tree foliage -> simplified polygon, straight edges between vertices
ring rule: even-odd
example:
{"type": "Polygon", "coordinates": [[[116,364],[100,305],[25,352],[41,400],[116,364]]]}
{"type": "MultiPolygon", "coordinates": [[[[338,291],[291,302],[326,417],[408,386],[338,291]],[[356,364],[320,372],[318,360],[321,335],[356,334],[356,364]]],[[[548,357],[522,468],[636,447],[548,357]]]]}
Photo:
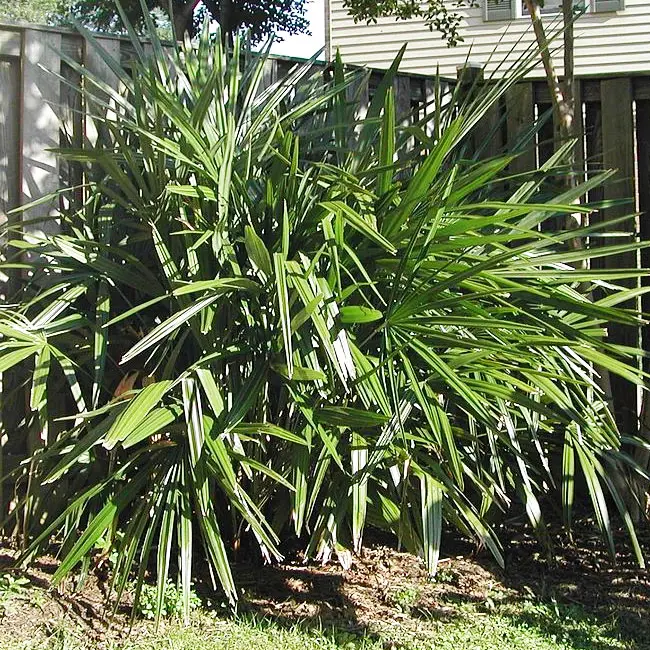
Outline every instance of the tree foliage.
{"type": "MultiPolygon", "coordinates": [[[[173,22],[178,39],[188,30],[193,35],[205,19],[219,21],[223,32],[231,35],[240,30],[247,30],[254,42],[258,42],[272,34],[279,32],[286,32],[291,34],[308,32],[308,24],[305,18],[305,0],[201,0],[170,0],[146,0],[147,7],[151,10],[156,9],[167,13],[169,19],[173,22]]],[[[124,24],[116,8],[116,0],[76,0],[72,6],[72,14],[86,24],[101,30],[114,31],[123,31],[124,24]]],[[[129,21],[137,27],[145,25],[140,0],[122,0],[121,5],[129,21]]]]}
{"type": "MultiPolygon", "coordinates": [[[[270,35],[282,32],[290,34],[308,33],[309,26],[305,16],[305,0],[145,0],[120,0],[119,5],[129,22],[141,31],[146,23],[143,13],[143,4],[145,5],[154,25],[163,36],[171,36],[171,24],[179,38],[187,31],[193,36],[204,20],[217,20],[221,26],[222,32],[230,36],[245,29],[254,43],[262,41],[270,35]]],[[[14,20],[43,23],[69,24],[71,18],[94,30],[112,33],[125,33],[125,25],[116,0],[20,0],[16,2],[0,1],[0,14],[14,20]]]]}
{"type": "Polygon", "coordinates": [[[446,41],[449,47],[454,46],[463,41],[459,29],[462,18],[455,10],[465,6],[475,6],[473,0],[457,0],[452,4],[443,0],[427,0],[423,3],[416,0],[344,0],[344,5],[355,20],[355,22],[362,21],[369,23],[376,23],[379,18],[388,17],[393,17],[398,20],[405,20],[415,18],[423,19],[430,30],[437,30],[446,41]]]}
{"type": "Polygon", "coordinates": [[[55,15],[61,12],[62,8],[62,3],[58,0],[0,0],[0,18],[8,19],[14,21],[23,21],[32,23],[45,24],[55,15]]]}

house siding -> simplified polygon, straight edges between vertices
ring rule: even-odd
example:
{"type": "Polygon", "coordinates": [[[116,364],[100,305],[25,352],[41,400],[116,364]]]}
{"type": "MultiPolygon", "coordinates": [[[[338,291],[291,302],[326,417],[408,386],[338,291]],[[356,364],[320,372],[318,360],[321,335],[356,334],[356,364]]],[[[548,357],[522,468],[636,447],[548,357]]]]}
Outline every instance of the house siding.
{"type": "MultiPolygon", "coordinates": [[[[331,55],[338,49],[346,63],[366,65],[377,68],[387,68],[404,42],[408,44],[401,68],[403,72],[429,75],[435,73],[437,65],[442,76],[455,76],[457,67],[469,60],[485,65],[487,75],[493,74],[501,61],[502,69],[516,62],[534,41],[530,20],[525,17],[511,21],[484,21],[483,7],[457,10],[463,17],[460,32],[465,41],[455,48],[448,48],[445,41],[438,32],[429,30],[422,20],[397,21],[393,19],[380,19],[377,24],[354,23],[344,7],[343,0],[329,0],[328,20],[326,26],[331,55]]],[[[645,0],[626,0],[624,11],[608,13],[588,13],[580,17],[575,24],[575,66],[577,76],[595,75],[599,76],[650,72],[650,3],[645,0]]],[[[562,56],[560,50],[555,57],[558,73],[562,74],[562,56]]],[[[554,19],[551,14],[544,17],[550,35],[554,19]]],[[[542,77],[543,73],[540,65],[531,75],[542,77]]]]}

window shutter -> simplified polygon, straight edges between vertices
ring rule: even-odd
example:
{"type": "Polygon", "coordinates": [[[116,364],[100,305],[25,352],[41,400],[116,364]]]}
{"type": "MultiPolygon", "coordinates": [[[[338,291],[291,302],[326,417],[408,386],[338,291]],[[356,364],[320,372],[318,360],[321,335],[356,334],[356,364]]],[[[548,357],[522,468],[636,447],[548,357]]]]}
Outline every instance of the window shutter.
{"type": "Polygon", "coordinates": [[[592,0],[592,10],[599,13],[602,12],[610,12],[619,11],[624,9],[624,0],[592,0]]]}
{"type": "Polygon", "coordinates": [[[514,19],[512,0],[485,0],[485,20],[490,21],[504,21],[514,19]]]}

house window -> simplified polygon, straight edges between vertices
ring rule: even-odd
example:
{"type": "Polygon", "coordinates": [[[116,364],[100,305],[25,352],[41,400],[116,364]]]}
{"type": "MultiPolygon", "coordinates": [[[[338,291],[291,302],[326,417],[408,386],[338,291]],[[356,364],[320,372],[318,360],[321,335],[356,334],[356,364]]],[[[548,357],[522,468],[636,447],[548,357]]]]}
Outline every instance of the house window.
{"type": "MultiPolygon", "coordinates": [[[[545,0],[544,5],[541,9],[541,14],[551,14],[558,13],[562,11],[562,0],[545,0]]],[[[526,3],[522,0],[521,5],[521,12],[523,16],[528,16],[528,11],[526,5],[526,3]]]]}
{"type": "MultiPolygon", "coordinates": [[[[487,21],[506,21],[529,16],[526,7],[524,0],[485,0],[484,5],[484,19],[487,21]]],[[[598,13],[619,11],[624,9],[624,0],[585,0],[586,4],[586,11],[598,13]]],[[[551,14],[561,12],[562,0],[545,0],[544,5],[540,11],[544,14],[551,14]]],[[[579,0],[575,4],[582,4],[579,0]]]]}

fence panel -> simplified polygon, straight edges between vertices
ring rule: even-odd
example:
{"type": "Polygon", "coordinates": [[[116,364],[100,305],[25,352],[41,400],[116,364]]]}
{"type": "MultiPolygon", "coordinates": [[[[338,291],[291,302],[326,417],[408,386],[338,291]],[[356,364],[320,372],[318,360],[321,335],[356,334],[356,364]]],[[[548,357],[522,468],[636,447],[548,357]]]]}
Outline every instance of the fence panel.
{"type": "MultiPolygon", "coordinates": [[[[598,79],[577,79],[575,85],[575,111],[574,128],[577,141],[575,149],[575,172],[579,181],[600,171],[608,169],[616,170],[616,174],[603,185],[589,191],[587,201],[597,203],[607,200],[622,201],[621,205],[606,207],[590,215],[590,223],[604,222],[630,213],[630,218],[608,229],[617,235],[603,240],[593,237],[586,243],[591,246],[607,243],[623,243],[640,237],[644,241],[650,240],[650,114],[650,76],[629,76],[598,79]],[[640,216],[633,216],[638,209],[640,216]]],[[[528,81],[518,84],[506,93],[503,101],[478,125],[474,151],[483,156],[508,151],[517,152],[523,138],[535,120],[549,114],[551,107],[549,90],[545,81],[528,81]],[[505,138],[499,141],[497,124],[505,125],[505,138]],[[494,139],[486,145],[485,136],[494,132],[494,139]]],[[[602,386],[609,392],[621,431],[632,433],[638,432],[641,407],[641,397],[635,387],[625,380],[612,375],[611,386],[602,386]]],[[[538,126],[536,137],[528,142],[510,168],[513,173],[534,169],[548,159],[554,150],[558,135],[551,120],[538,126]]],[[[610,325],[607,340],[624,345],[650,350],[650,327],[639,328],[610,325]]],[[[650,252],[644,250],[640,255],[633,252],[591,261],[594,268],[649,268],[650,252]]],[[[645,297],[642,305],[645,312],[650,311],[650,297],[645,297]]],[[[639,286],[639,280],[624,281],[627,286],[639,286]]],[[[565,227],[560,223],[549,223],[548,228],[565,227]]],[[[650,360],[644,360],[646,370],[650,369],[650,360]]],[[[644,276],[642,284],[650,284],[650,280],[644,276]]],[[[638,304],[622,305],[632,308],[638,304]]]]}
{"type": "Polygon", "coordinates": [[[1,57],[0,62],[0,208],[0,225],[6,222],[7,212],[17,205],[19,200],[19,148],[20,112],[18,108],[20,104],[20,60],[16,57],[1,57]]]}
{"type": "MultiPolygon", "coordinates": [[[[0,58],[0,228],[4,228],[9,218],[6,213],[19,204],[19,190],[20,174],[19,170],[20,124],[20,82],[20,59],[16,56],[0,58]]],[[[0,478],[13,468],[10,451],[8,432],[13,430],[18,422],[16,416],[20,409],[12,409],[17,379],[15,373],[6,373],[0,376],[0,478]]],[[[8,296],[13,294],[16,288],[13,279],[8,275],[0,273],[0,303],[6,302],[8,296]]],[[[5,492],[5,485],[0,479],[0,513],[6,513],[10,495],[5,492]]],[[[0,235],[0,246],[6,246],[6,238],[0,235]]]]}
{"type": "MultiPolygon", "coordinates": [[[[61,51],[83,63],[114,87],[117,80],[98,55],[79,35],[61,30],[0,26],[0,222],[9,208],[38,198],[81,179],[79,168],[60,161],[49,149],[95,141],[97,126],[90,115],[99,108],[82,105],[80,97],[71,86],[82,84],[80,77],[59,55],[61,51]]],[[[619,169],[616,177],[604,187],[589,191],[589,201],[635,197],[643,214],[650,209],[650,76],[576,80],[575,131],[581,135],[576,150],[576,165],[578,176],[609,167],[619,169]]],[[[543,81],[525,81],[511,89],[478,126],[474,137],[475,150],[485,157],[496,155],[528,135],[529,141],[511,167],[512,172],[533,170],[552,153],[555,132],[549,121],[535,137],[532,123],[551,107],[548,91],[543,81]]],[[[429,77],[401,75],[394,82],[397,112],[408,123],[407,115],[412,112],[420,119],[426,114],[428,102],[435,100],[436,86],[429,77]]],[[[619,423],[626,431],[635,431],[639,407],[628,385],[614,378],[615,403],[620,414],[619,423]]],[[[265,67],[263,86],[281,80],[297,62],[292,60],[270,59],[265,67]]],[[[128,43],[119,39],[101,37],[100,42],[117,59],[128,60],[132,54],[128,43]]],[[[639,332],[630,328],[612,328],[612,340],[633,346],[639,339],[639,332]]],[[[643,216],[639,222],[627,222],[616,228],[650,238],[650,227],[643,216]]],[[[381,72],[369,74],[367,88],[354,88],[355,93],[370,100],[381,72]]],[[[610,266],[635,266],[639,257],[629,254],[605,262],[610,266]]],[[[634,207],[629,205],[601,211],[592,218],[606,220],[634,207]]],[[[54,203],[30,212],[29,217],[54,213],[58,206],[54,203]]],[[[445,79],[439,91],[446,95],[454,83],[445,79]]],[[[650,333],[644,331],[642,337],[645,349],[650,349],[650,333]]],[[[57,228],[53,221],[37,226],[40,230],[57,228]]],[[[643,252],[643,261],[650,262],[650,254],[643,252]]],[[[323,63],[314,67],[327,70],[323,63]]]]}

